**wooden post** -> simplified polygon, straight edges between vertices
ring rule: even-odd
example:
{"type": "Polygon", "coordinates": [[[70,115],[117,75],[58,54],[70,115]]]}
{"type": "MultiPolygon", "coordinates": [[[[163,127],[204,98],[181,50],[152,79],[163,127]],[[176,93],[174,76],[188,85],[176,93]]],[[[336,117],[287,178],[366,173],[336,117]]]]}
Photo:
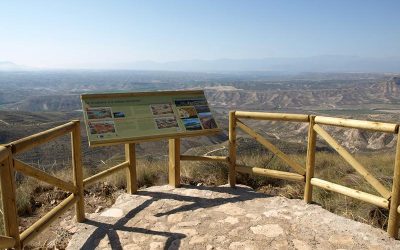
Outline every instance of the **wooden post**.
{"type": "Polygon", "coordinates": [[[83,179],[82,161],[81,148],[81,141],[80,120],[74,120],[75,126],[71,133],[72,160],[73,166],[74,185],[76,186],[77,190],[76,195],[79,197],[77,201],[75,206],[76,216],[77,222],[82,222],[85,220],[84,203],[83,179]]]}
{"type": "Polygon", "coordinates": [[[125,156],[127,163],[128,161],[128,166],[126,171],[127,183],[127,193],[131,194],[135,194],[137,191],[137,185],[136,164],[136,157],[135,146],[134,142],[129,144],[125,144],[125,156]]]}
{"type": "Polygon", "coordinates": [[[309,204],[312,200],[312,188],[311,179],[313,178],[314,174],[315,161],[316,139],[316,133],[313,128],[315,123],[315,116],[311,115],[309,118],[308,140],[307,150],[306,169],[305,185],[304,196],[304,201],[309,204]]]}
{"type": "Polygon", "coordinates": [[[229,116],[229,177],[228,182],[231,187],[235,187],[236,183],[236,153],[237,149],[236,140],[236,122],[235,111],[230,111],[229,116]]]}
{"type": "Polygon", "coordinates": [[[1,187],[3,207],[4,223],[5,230],[6,236],[10,236],[16,240],[15,245],[15,249],[21,249],[18,218],[16,203],[16,189],[15,176],[14,178],[15,171],[13,167],[13,161],[11,151],[11,149],[7,146],[8,156],[3,162],[0,162],[1,187]]]}
{"type": "Polygon", "coordinates": [[[180,187],[180,140],[179,138],[175,138],[173,139],[169,139],[169,185],[170,185],[174,187],[180,187]]]}
{"type": "Polygon", "coordinates": [[[397,211],[400,201],[400,146],[400,132],[398,132],[397,139],[397,143],[395,163],[393,178],[392,190],[391,194],[389,212],[388,226],[387,230],[388,234],[392,237],[398,238],[399,225],[399,215],[397,211]]]}

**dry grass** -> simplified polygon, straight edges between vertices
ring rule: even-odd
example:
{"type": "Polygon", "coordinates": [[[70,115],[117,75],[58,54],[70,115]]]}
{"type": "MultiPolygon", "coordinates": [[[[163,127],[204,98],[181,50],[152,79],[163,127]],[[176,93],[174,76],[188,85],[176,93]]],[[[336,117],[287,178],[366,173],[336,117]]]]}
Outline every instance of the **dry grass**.
{"type": "MultiPolygon", "coordinates": [[[[38,180],[34,178],[29,177],[25,177],[20,176],[17,183],[16,196],[17,197],[16,202],[18,213],[21,216],[30,216],[34,211],[36,205],[35,200],[36,195],[50,191],[63,192],[63,191],[57,189],[52,186],[38,180]]],[[[49,172],[53,175],[63,180],[72,182],[72,171],[69,167],[69,169],[65,169],[49,172]]],[[[51,198],[49,195],[49,199],[51,198]]]]}
{"type": "MultiPolygon", "coordinates": [[[[313,200],[320,204],[328,210],[355,220],[370,224],[382,228],[386,228],[387,224],[388,211],[364,202],[318,188],[314,188],[313,196],[313,200]]],[[[315,176],[319,178],[343,185],[352,188],[380,196],[372,186],[367,183],[364,179],[339,156],[331,153],[318,153],[316,160],[316,169],[315,176]]],[[[395,153],[389,153],[363,154],[356,155],[357,160],[363,164],[376,178],[391,191],[394,162],[395,153]]]]}
{"type": "MultiPolygon", "coordinates": [[[[141,158],[137,160],[137,179],[139,187],[147,187],[149,186],[165,184],[167,180],[168,169],[167,166],[168,162],[167,158],[156,159],[148,158],[141,158]]],[[[122,189],[126,188],[126,171],[122,170],[115,174],[105,178],[102,182],[117,188],[118,189],[122,189]]],[[[107,169],[120,163],[124,161],[122,160],[124,159],[118,158],[106,162],[105,164],[95,169],[88,170],[87,169],[83,176],[87,177],[107,169]]]]}

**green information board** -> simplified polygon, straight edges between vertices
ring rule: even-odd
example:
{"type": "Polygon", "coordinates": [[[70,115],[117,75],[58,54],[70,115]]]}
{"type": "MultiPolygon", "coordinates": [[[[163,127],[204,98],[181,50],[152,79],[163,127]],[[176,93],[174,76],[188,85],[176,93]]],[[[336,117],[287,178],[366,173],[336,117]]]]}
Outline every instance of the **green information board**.
{"type": "Polygon", "coordinates": [[[202,90],[197,91],[173,91],[122,93],[92,94],[85,94],[81,95],[84,118],[90,146],[95,146],[135,142],[152,140],[164,138],[172,138],[211,134],[216,133],[221,131],[215,120],[202,90]]]}

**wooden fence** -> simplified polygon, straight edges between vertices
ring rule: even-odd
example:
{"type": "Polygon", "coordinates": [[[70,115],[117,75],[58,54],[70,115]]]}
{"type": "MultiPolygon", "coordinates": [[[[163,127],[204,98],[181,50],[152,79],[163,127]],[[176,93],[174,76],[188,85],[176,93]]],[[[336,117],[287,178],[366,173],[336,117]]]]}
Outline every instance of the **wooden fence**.
{"type": "MultiPolygon", "coordinates": [[[[247,173],[301,182],[305,182],[304,199],[307,203],[312,202],[312,191],[314,186],[335,192],[364,201],[389,210],[388,234],[397,238],[398,234],[400,184],[400,148],[399,125],[395,124],[308,115],[233,111],[229,113],[229,156],[205,156],[180,155],[180,138],[169,138],[169,184],[175,187],[180,187],[180,161],[211,161],[224,162],[229,165],[229,183],[233,188],[236,184],[236,172],[247,173]],[[369,130],[397,134],[397,143],[392,190],[389,190],[374,177],[343,147],[330,136],[320,125],[336,126],[369,130]],[[305,166],[295,161],[243,122],[246,119],[298,122],[309,124],[308,136],[307,157],[305,166]],[[353,168],[364,177],[369,184],[376,189],[380,196],[367,193],[353,189],[314,177],[316,142],[317,134],[321,137],[339,153],[353,168]],[[249,166],[240,165],[236,163],[237,142],[236,141],[237,127],[248,134],[292,168],[294,172],[281,171],[249,166]]],[[[82,167],[80,125],[79,121],[73,121],[43,132],[21,139],[0,147],[0,173],[5,231],[6,236],[0,236],[0,248],[11,248],[20,249],[47,227],[59,216],[74,204],[77,222],[85,221],[83,188],[121,170],[126,170],[127,191],[132,194],[137,192],[136,162],[135,143],[125,144],[125,158],[124,162],[87,178],[83,180],[82,167]],[[72,194],[32,225],[20,234],[18,227],[18,219],[16,203],[16,190],[15,175],[16,171],[52,185],[71,193],[72,194]],[[18,153],[24,152],[44,143],[48,142],[68,133],[71,134],[73,178],[70,182],[64,181],[15,158],[18,153]]]]}
{"type": "Polygon", "coordinates": [[[400,208],[399,204],[400,188],[400,144],[399,125],[395,124],[319,116],[296,114],[270,113],[232,111],[229,115],[229,158],[230,162],[229,181],[230,185],[234,188],[236,179],[236,172],[260,175],[277,178],[295,181],[305,182],[304,199],[309,204],[312,200],[312,191],[314,186],[341,194],[364,201],[382,208],[389,210],[388,229],[388,234],[392,237],[398,238],[398,227],[400,208]],[[325,130],[320,125],[336,126],[397,134],[397,143],[393,179],[392,190],[389,190],[377,179],[358,161],[325,130]],[[290,158],[291,157],[281,151],[269,141],[241,121],[244,119],[267,120],[309,123],[306,164],[304,166],[290,158]],[[347,161],[381,196],[378,196],[357,190],[314,177],[316,142],[317,134],[323,139],[347,161]],[[236,163],[236,151],[237,146],[236,137],[236,129],[238,128],[249,135],[278,157],[294,170],[294,172],[279,171],[256,167],[243,166],[236,163]]]}
{"type": "Polygon", "coordinates": [[[81,146],[81,141],[79,121],[72,121],[65,124],[37,134],[21,139],[0,147],[0,174],[4,221],[5,236],[0,236],[0,247],[20,249],[45,229],[52,222],[60,215],[75,204],[76,217],[78,222],[85,221],[83,192],[81,146]],[[19,227],[16,203],[16,193],[15,172],[17,171],[28,176],[32,177],[71,193],[68,197],[20,234],[19,227]],[[60,179],[15,158],[17,154],[27,151],[37,146],[55,139],[69,133],[71,134],[73,176],[73,180],[69,182],[60,179]]]}
{"type": "Polygon", "coordinates": [[[30,241],[39,234],[71,206],[75,205],[76,220],[82,223],[85,219],[83,190],[85,185],[88,185],[108,176],[120,170],[127,169],[127,189],[130,194],[135,193],[137,189],[135,161],[135,144],[126,144],[125,149],[126,157],[126,161],[83,180],[80,121],[75,120],[65,124],[25,138],[15,141],[0,147],[0,170],[1,186],[5,232],[6,236],[0,236],[0,248],[10,248],[21,249],[30,241]],[[16,171],[54,186],[71,193],[68,197],[20,234],[16,203],[16,192],[15,173],[16,171]],[[73,180],[69,182],[60,179],[15,158],[16,155],[29,150],[44,143],[46,143],[66,134],[71,134],[73,180]]]}

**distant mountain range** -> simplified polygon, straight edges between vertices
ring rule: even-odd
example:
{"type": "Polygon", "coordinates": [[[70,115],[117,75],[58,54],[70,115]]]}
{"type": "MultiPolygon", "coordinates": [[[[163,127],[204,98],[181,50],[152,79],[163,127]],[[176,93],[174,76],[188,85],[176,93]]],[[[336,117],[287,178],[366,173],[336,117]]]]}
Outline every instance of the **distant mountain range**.
{"type": "Polygon", "coordinates": [[[207,60],[193,60],[173,61],[161,63],[152,61],[141,61],[129,63],[124,63],[105,65],[92,65],[96,68],[149,70],[191,71],[205,71],[209,72],[230,71],[262,71],[285,72],[400,72],[400,57],[382,58],[370,58],[354,56],[317,56],[315,57],[291,58],[275,58],[253,59],[229,59],[207,60]]]}
{"type": "MultiPolygon", "coordinates": [[[[375,58],[369,57],[347,56],[328,55],[326,56],[305,57],[291,58],[275,58],[253,59],[228,59],[206,60],[187,60],[163,62],[147,61],[142,61],[123,63],[84,63],[71,67],[77,69],[108,69],[115,70],[119,69],[128,70],[143,70],[166,71],[212,72],[252,71],[289,72],[383,72],[400,72],[400,57],[387,57],[375,58]]],[[[10,62],[0,62],[0,70],[22,70],[27,67],[20,66],[10,62]]]]}
{"type": "Polygon", "coordinates": [[[6,61],[0,61],[0,71],[15,71],[28,70],[31,68],[24,66],[18,65],[12,62],[6,61]]]}

